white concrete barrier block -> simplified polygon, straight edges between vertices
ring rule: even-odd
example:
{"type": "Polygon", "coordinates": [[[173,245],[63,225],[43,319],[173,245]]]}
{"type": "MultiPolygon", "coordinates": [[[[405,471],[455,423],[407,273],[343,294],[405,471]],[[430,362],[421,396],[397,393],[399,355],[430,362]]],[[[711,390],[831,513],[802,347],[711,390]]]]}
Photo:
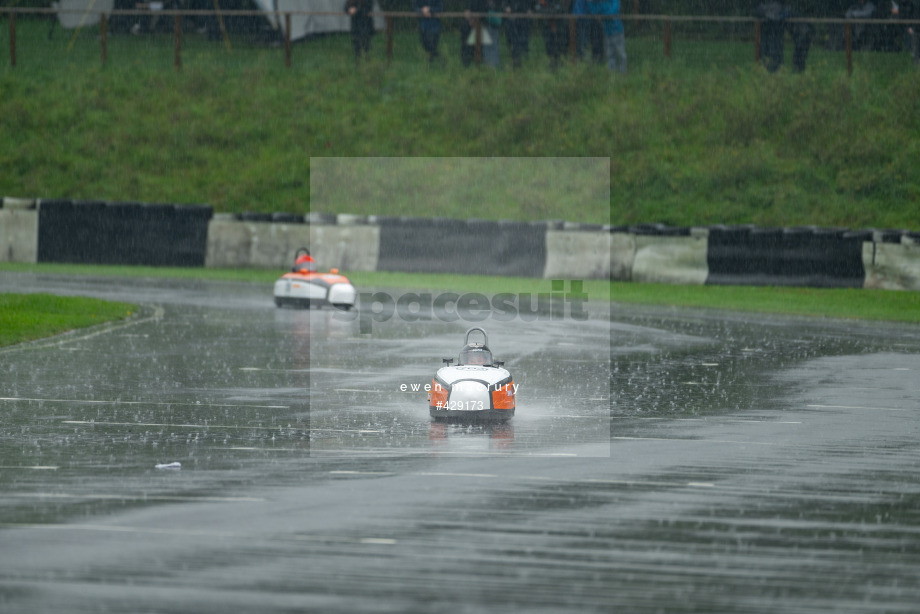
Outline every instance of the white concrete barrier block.
{"type": "Polygon", "coordinates": [[[315,224],[309,226],[310,241],[309,246],[312,255],[321,269],[337,268],[343,271],[377,271],[380,240],[380,227],[372,225],[321,225],[315,224]]]}
{"type": "Polygon", "coordinates": [[[36,199],[9,197],[2,197],[2,208],[7,209],[36,209],[36,199]]]}
{"type": "Polygon", "coordinates": [[[366,215],[352,214],[338,214],[336,218],[337,222],[336,223],[340,225],[353,225],[368,224],[368,218],[366,215]]]}
{"type": "Polygon", "coordinates": [[[704,285],[708,275],[707,253],[708,243],[708,236],[660,236],[640,235],[635,237],[636,245],[636,252],[632,270],[632,280],[636,282],[649,283],[666,283],[696,285],[704,285]]]}
{"type": "Polygon", "coordinates": [[[33,263],[37,262],[38,246],[38,211],[34,209],[16,207],[8,208],[4,206],[0,211],[0,261],[7,262],[33,263]]]}
{"type": "Polygon", "coordinates": [[[888,243],[863,242],[863,261],[866,274],[864,287],[872,289],[905,290],[915,291],[920,290],[920,245],[903,243],[898,244],[888,243]]]}
{"type": "Polygon", "coordinates": [[[629,280],[634,250],[634,240],[632,236],[624,233],[596,232],[573,230],[548,230],[546,234],[546,262],[543,278],[548,279],[572,278],[585,279],[604,279],[629,280]]]}
{"type": "Polygon", "coordinates": [[[298,249],[307,247],[316,260],[320,269],[338,268],[344,271],[375,271],[377,265],[379,246],[379,227],[363,225],[314,225],[240,221],[222,217],[213,219],[209,224],[206,266],[210,268],[260,268],[286,270],[292,266],[298,249]]]}
{"type": "Polygon", "coordinates": [[[288,269],[293,265],[296,252],[299,248],[309,247],[311,233],[309,226],[302,224],[268,223],[248,222],[247,224],[252,237],[252,242],[250,246],[250,266],[257,268],[276,269],[288,269]]]}
{"type": "Polygon", "coordinates": [[[248,225],[230,217],[216,216],[209,221],[205,263],[206,268],[245,268],[250,266],[250,253],[252,236],[248,225]]]}
{"type": "Polygon", "coordinates": [[[632,279],[636,248],[636,239],[635,235],[624,233],[610,233],[611,244],[610,251],[610,279],[613,281],[631,281],[632,279]]]}

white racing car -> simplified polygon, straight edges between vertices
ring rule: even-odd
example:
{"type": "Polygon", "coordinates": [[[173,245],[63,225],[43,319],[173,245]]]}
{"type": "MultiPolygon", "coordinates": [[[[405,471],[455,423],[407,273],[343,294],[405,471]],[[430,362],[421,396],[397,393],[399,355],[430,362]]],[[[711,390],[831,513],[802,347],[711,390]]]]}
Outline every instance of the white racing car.
{"type": "Polygon", "coordinates": [[[296,252],[294,266],[291,271],[283,275],[274,283],[274,301],[277,307],[289,306],[305,308],[328,305],[345,310],[350,310],[356,304],[357,292],[347,277],[340,275],[335,267],[327,273],[318,272],[315,261],[305,247],[296,252]]]}
{"type": "Polygon", "coordinates": [[[432,383],[432,389],[428,396],[430,417],[437,419],[490,420],[509,420],[515,413],[517,388],[509,371],[504,368],[502,361],[494,361],[489,347],[486,333],[482,328],[474,327],[467,330],[464,347],[460,351],[456,366],[451,358],[442,359],[445,365],[437,371],[432,383]],[[475,331],[482,335],[482,343],[471,343],[470,338],[475,331]]]}

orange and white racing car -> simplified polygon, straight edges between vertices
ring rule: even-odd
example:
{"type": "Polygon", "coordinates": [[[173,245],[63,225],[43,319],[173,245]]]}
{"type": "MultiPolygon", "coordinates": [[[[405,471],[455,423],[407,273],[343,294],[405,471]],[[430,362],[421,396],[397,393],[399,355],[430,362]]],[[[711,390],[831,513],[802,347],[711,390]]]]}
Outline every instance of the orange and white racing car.
{"type": "Polygon", "coordinates": [[[304,308],[328,305],[345,310],[350,310],[356,304],[357,292],[348,278],[338,273],[338,269],[333,268],[327,273],[318,272],[315,261],[305,247],[296,252],[294,265],[291,271],[281,276],[274,284],[274,301],[277,307],[290,306],[304,308]]]}
{"type": "Polygon", "coordinates": [[[428,397],[430,416],[437,420],[450,419],[473,420],[507,420],[514,416],[516,405],[516,393],[518,388],[509,371],[504,368],[504,362],[493,359],[485,331],[477,326],[467,330],[464,347],[460,351],[456,366],[451,358],[441,359],[446,364],[436,372],[428,397]],[[482,343],[470,342],[472,333],[481,333],[482,343]]]}

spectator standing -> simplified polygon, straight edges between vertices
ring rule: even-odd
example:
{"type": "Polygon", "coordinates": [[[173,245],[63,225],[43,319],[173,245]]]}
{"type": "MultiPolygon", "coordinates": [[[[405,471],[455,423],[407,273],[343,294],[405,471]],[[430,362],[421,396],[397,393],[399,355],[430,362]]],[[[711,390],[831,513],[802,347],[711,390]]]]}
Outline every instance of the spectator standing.
{"type": "Polygon", "coordinates": [[[591,8],[598,0],[573,0],[572,9],[572,14],[585,16],[576,20],[576,54],[579,59],[584,59],[590,48],[591,60],[601,64],[605,59],[605,30],[604,25],[600,20],[589,18],[597,13],[596,8],[591,8]]]}
{"type": "Polygon", "coordinates": [[[858,3],[853,5],[846,11],[845,16],[848,19],[868,19],[873,17],[876,11],[876,5],[870,0],[858,0],[858,3]]]}
{"type": "Polygon", "coordinates": [[[761,31],[761,58],[766,68],[771,72],[777,71],[782,65],[784,61],[784,37],[787,30],[790,34],[794,43],[793,60],[794,72],[804,72],[811,44],[816,32],[814,24],[806,22],[788,22],[791,18],[798,17],[799,13],[790,6],[779,2],[762,2],[754,8],[754,16],[763,20],[761,31]]]}
{"type": "MultiPolygon", "coordinates": [[[[858,0],[858,4],[853,5],[845,12],[845,18],[857,20],[870,19],[874,17],[876,12],[876,5],[870,0],[858,0]]],[[[853,45],[855,49],[869,45],[867,34],[866,24],[862,23],[853,24],[853,45]]]]}
{"type": "MultiPolygon", "coordinates": [[[[624,75],[627,70],[627,59],[625,41],[625,33],[622,19],[604,19],[602,25],[604,48],[608,70],[617,71],[624,75]]],[[[587,5],[589,15],[612,16],[620,16],[620,0],[588,0],[587,5]]]]}
{"type": "MultiPolygon", "coordinates": [[[[911,53],[915,67],[920,67],[920,24],[910,24],[907,29],[907,34],[911,53]]],[[[901,0],[899,15],[901,19],[915,20],[920,19],[920,0],[901,0]]]]}
{"type": "MultiPolygon", "coordinates": [[[[510,17],[506,15],[503,21],[507,39],[510,48],[513,68],[517,68],[521,66],[523,59],[529,54],[529,42],[532,25],[532,19],[525,17],[510,17]]],[[[504,10],[505,14],[524,14],[533,12],[533,2],[529,0],[506,0],[504,10]]]]}
{"type": "Polygon", "coordinates": [[[374,33],[374,23],[371,14],[373,10],[373,0],[346,0],[344,9],[350,18],[350,30],[356,64],[361,60],[362,53],[365,57],[369,55],[371,39],[374,33]]]}
{"type": "Polygon", "coordinates": [[[792,37],[794,46],[793,57],[793,64],[795,72],[803,72],[805,69],[807,58],[816,30],[814,24],[803,22],[797,22],[788,25],[792,37]]]}
{"type": "MultiPolygon", "coordinates": [[[[876,27],[873,45],[873,49],[879,51],[898,52],[901,48],[898,35],[901,31],[899,27],[892,24],[884,24],[876,27]]],[[[896,20],[900,18],[900,1],[890,0],[883,0],[879,9],[878,16],[881,19],[896,20]],[[887,4],[887,10],[884,8],[887,4]]]]}
{"type": "Polygon", "coordinates": [[[481,45],[483,60],[489,65],[495,68],[499,68],[500,64],[499,50],[501,18],[496,9],[495,0],[469,0],[460,29],[461,59],[463,66],[469,66],[473,59],[475,51],[475,27],[478,19],[481,24],[481,45]],[[475,14],[486,14],[485,18],[475,14]]]}
{"type": "Polygon", "coordinates": [[[543,20],[543,33],[546,53],[550,60],[550,64],[552,71],[557,69],[568,45],[568,28],[565,20],[558,17],[568,13],[568,3],[564,0],[538,0],[535,9],[538,13],[552,17],[543,20]]]}
{"type": "MultiPolygon", "coordinates": [[[[190,29],[200,34],[204,34],[208,32],[207,24],[209,16],[200,14],[186,16],[184,20],[188,22],[190,29]]],[[[208,0],[186,0],[184,6],[179,7],[187,10],[196,11],[202,11],[213,10],[213,2],[208,2],[208,0]]],[[[119,3],[115,3],[115,8],[120,8],[116,5],[119,3]]]]}
{"type": "Polygon", "coordinates": [[[760,48],[761,60],[769,72],[775,72],[780,68],[784,60],[784,42],[785,28],[784,21],[791,16],[791,10],[780,2],[762,2],[754,8],[754,16],[762,19],[760,48]]]}
{"type": "Polygon", "coordinates": [[[440,18],[436,16],[443,11],[443,4],[442,0],[414,0],[414,8],[416,13],[420,16],[419,23],[420,39],[423,48],[428,55],[430,65],[440,58],[438,48],[441,29],[441,25],[440,18]]]}
{"type": "Polygon", "coordinates": [[[589,0],[573,0],[571,10],[572,14],[578,16],[576,20],[576,57],[580,60],[584,59],[587,49],[591,43],[591,31],[593,24],[592,20],[587,18],[588,12],[587,4],[589,0]]]}
{"type": "MultiPolygon", "coordinates": [[[[814,23],[802,21],[787,22],[787,29],[791,36],[794,45],[793,56],[793,68],[795,72],[801,72],[805,70],[807,58],[813,41],[817,34],[817,29],[814,23]]],[[[801,18],[817,18],[826,16],[825,7],[816,7],[811,0],[795,0],[790,8],[790,17],[801,18]]]]}

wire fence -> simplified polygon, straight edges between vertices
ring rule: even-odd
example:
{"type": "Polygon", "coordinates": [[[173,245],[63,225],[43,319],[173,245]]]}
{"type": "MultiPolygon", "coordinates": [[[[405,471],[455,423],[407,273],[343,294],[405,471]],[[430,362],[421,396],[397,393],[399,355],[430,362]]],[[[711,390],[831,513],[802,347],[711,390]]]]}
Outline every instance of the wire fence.
{"type": "MultiPolygon", "coordinates": [[[[139,8],[114,10],[50,8],[0,7],[0,15],[8,20],[10,66],[17,65],[17,16],[37,16],[55,20],[60,15],[80,16],[77,32],[87,24],[98,25],[101,63],[105,64],[108,58],[109,24],[113,18],[153,19],[171,21],[175,68],[182,68],[183,37],[188,31],[187,21],[209,19],[218,25],[222,42],[229,50],[231,36],[225,24],[231,18],[266,18],[266,12],[257,10],[198,10],[162,8],[162,2],[138,3],[139,8]]],[[[698,30],[706,26],[730,26],[734,33],[751,43],[751,62],[761,62],[764,45],[764,24],[769,22],[754,17],[626,14],[610,16],[563,13],[547,14],[529,13],[500,13],[503,19],[528,20],[537,25],[552,20],[567,30],[567,55],[573,60],[578,58],[577,32],[578,24],[588,21],[622,20],[635,28],[647,31],[653,28],[658,30],[664,57],[670,60],[674,54],[674,45],[679,27],[694,26],[698,30]]],[[[867,44],[857,38],[857,29],[863,38],[868,28],[875,32],[883,28],[900,30],[912,27],[920,32],[920,19],[790,18],[782,21],[784,25],[804,24],[813,27],[831,28],[840,33],[839,50],[845,53],[847,74],[853,74],[853,52],[867,44]]],[[[276,24],[274,31],[283,50],[284,66],[291,67],[293,58],[292,21],[293,17],[344,17],[344,12],[314,11],[287,11],[270,14],[276,24]]],[[[410,27],[422,17],[416,12],[394,11],[371,12],[371,18],[383,18],[386,61],[393,60],[394,36],[397,26],[410,27]]],[[[472,18],[474,35],[475,63],[482,63],[483,25],[490,15],[485,13],[443,12],[436,15],[447,24],[472,18]]]]}

